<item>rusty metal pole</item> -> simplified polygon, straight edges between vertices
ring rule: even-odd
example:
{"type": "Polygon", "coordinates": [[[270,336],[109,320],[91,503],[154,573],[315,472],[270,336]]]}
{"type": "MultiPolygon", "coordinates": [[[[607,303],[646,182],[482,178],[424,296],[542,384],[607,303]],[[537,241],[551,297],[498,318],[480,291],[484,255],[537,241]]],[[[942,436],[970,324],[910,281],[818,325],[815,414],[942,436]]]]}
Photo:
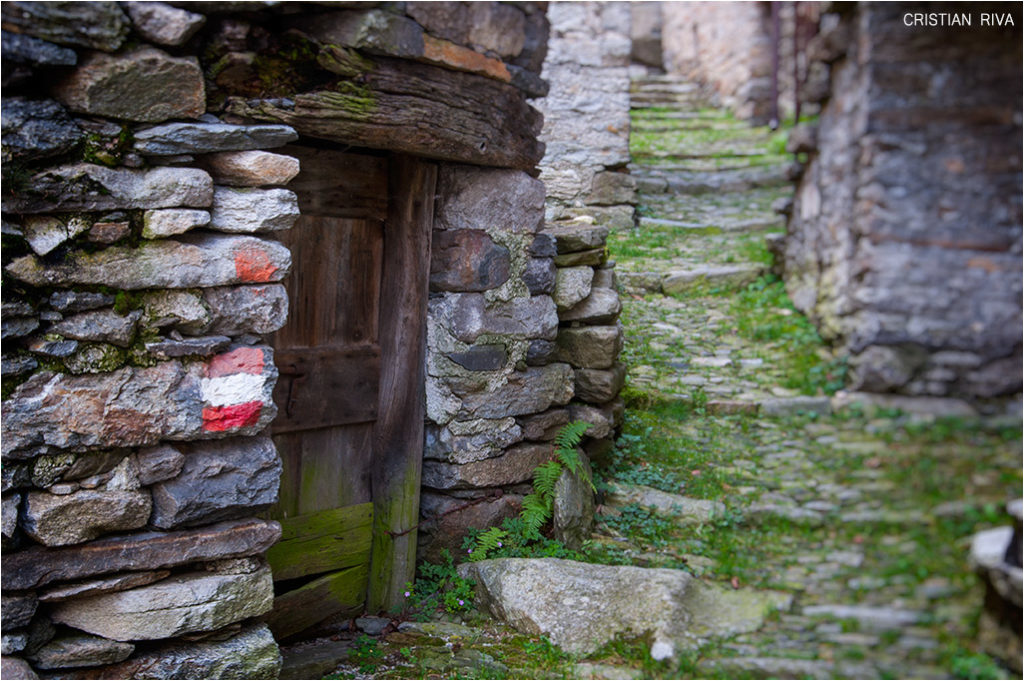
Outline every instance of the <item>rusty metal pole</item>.
{"type": "Polygon", "coordinates": [[[769,127],[773,130],[779,128],[779,110],[778,106],[779,84],[779,51],[780,43],[780,15],[778,2],[771,2],[771,9],[772,33],[772,65],[770,115],[769,127]]]}

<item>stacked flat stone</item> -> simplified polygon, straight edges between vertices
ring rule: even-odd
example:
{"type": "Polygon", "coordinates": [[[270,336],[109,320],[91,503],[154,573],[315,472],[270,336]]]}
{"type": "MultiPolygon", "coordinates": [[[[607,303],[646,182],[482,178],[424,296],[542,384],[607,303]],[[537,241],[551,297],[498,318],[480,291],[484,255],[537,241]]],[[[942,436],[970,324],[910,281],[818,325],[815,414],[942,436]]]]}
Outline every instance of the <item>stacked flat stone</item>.
{"type": "Polygon", "coordinates": [[[281,281],[290,269],[290,253],[269,234],[290,228],[298,216],[296,195],[283,188],[299,171],[297,160],[267,151],[297,138],[286,125],[231,125],[206,113],[205,82],[197,59],[163,51],[184,44],[204,22],[204,16],[159,3],[11,3],[3,5],[5,77],[3,160],[20,181],[4,192],[3,411],[3,676],[34,679],[35,671],[63,677],[275,677],[281,661],[276,642],[258,617],[271,609],[274,588],[263,554],[281,535],[278,524],[254,518],[276,500],[281,463],[265,429],[277,413],[271,395],[277,376],[271,349],[262,337],[284,324],[288,303],[281,281]],[[38,90],[41,81],[55,83],[45,94],[38,90]]]}

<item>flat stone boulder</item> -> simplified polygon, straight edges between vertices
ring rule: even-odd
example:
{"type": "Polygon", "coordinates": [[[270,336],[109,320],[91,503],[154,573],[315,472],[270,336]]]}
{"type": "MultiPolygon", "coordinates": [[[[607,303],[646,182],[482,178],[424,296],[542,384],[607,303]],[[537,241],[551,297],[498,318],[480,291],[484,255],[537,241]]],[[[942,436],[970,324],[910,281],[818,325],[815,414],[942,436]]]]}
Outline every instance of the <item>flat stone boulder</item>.
{"type": "Polygon", "coordinates": [[[659,660],[675,657],[680,650],[697,647],[712,637],[735,635],[756,630],[771,610],[788,607],[792,597],[788,594],[727,589],[703,582],[686,572],[676,570],[590,564],[551,558],[539,559],[488,559],[458,566],[460,576],[476,581],[477,604],[520,631],[532,635],[543,634],[563,650],[575,654],[589,654],[618,636],[633,637],[650,636],[652,658],[659,660]]]}
{"type": "Polygon", "coordinates": [[[130,656],[135,650],[135,646],[129,643],[114,641],[106,638],[84,634],[57,637],[27,657],[38,669],[57,669],[86,667],[121,662],[130,656]]]}
{"type": "Polygon", "coordinates": [[[431,311],[431,316],[441,321],[457,339],[465,343],[475,343],[479,337],[485,334],[508,336],[518,339],[538,339],[555,340],[558,328],[558,317],[554,303],[549,296],[536,296],[516,298],[509,301],[487,305],[482,294],[476,293],[451,295],[437,302],[431,311]]]}
{"type": "Polygon", "coordinates": [[[119,314],[111,309],[84,312],[65,319],[50,327],[49,332],[71,339],[106,342],[123,347],[128,347],[134,338],[137,324],[143,312],[137,310],[124,315],[119,314]]]}
{"type": "Polygon", "coordinates": [[[626,373],[625,365],[616,362],[610,369],[576,369],[574,373],[575,398],[589,403],[602,404],[615,398],[621,390],[624,384],[626,373]]]}
{"type": "Polygon", "coordinates": [[[280,679],[281,655],[278,646],[267,626],[261,623],[244,628],[237,634],[226,639],[215,637],[198,642],[175,642],[148,648],[122,663],[90,669],[62,671],[62,678],[79,679],[280,679]]]}
{"type": "Polygon", "coordinates": [[[158,290],[142,294],[141,300],[145,326],[149,328],[165,329],[171,328],[187,334],[201,333],[209,327],[211,322],[211,312],[204,303],[204,299],[200,292],[176,290],[158,290]]]}
{"type": "Polygon", "coordinates": [[[521,443],[509,449],[500,456],[461,465],[431,460],[424,460],[422,471],[422,484],[427,487],[438,489],[459,489],[493,487],[516,484],[530,480],[536,467],[551,457],[553,448],[550,444],[530,443],[521,443]]]}
{"type": "Polygon", "coordinates": [[[113,295],[103,293],[68,291],[56,291],[49,298],[49,304],[56,310],[62,312],[79,312],[113,305],[116,299],[113,295]]]}
{"type": "Polygon", "coordinates": [[[737,264],[735,265],[699,265],[687,270],[672,271],[665,274],[661,283],[661,289],[666,295],[686,293],[700,286],[705,286],[721,288],[739,289],[754,281],[765,272],[764,266],[753,264],[737,264]]]}
{"type": "Polygon", "coordinates": [[[647,508],[653,508],[663,514],[675,516],[677,521],[687,524],[700,524],[710,522],[714,517],[723,515],[726,509],[724,504],[717,501],[692,498],[667,492],[643,485],[632,485],[616,482],[612,486],[607,499],[610,506],[617,507],[634,504],[647,508]]]}
{"type": "Polygon", "coordinates": [[[759,411],[760,415],[775,416],[793,415],[799,413],[814,412],[820,414],[830,414],[832,409],[830,397],[826,396],[796,396],[792,397],[767,398],[761,401],[759,411]]]}
{"type": "Polygon", "coordinates": [[[218,184],[243,187],[257,187],[269,185],[285,185],[297,176],[300,170],[300,161],[294,157],[258,150],[219,152],[205,158],[203,164],[218,184]]]}
{"type": "Polygon", "coordinates": [[[83,490],[64,495],[33,491],[26,495],[22,526],[28,536],[46,546],[63,546],[91,540],[105,533],[140,528],[147,523],[152,508],[149,491],[99,490],[83,490]]]}
{"type": "Polygon", "coordinates": [[[94,53],[86,57],[70,75],[55,86],[53,95],[71,110],[82,113],[132,121],[156,123],[172,118],[197,118],[205,112],[205,83],[196,57],[173,57],[162,51],[149,46],[144,46],[116,55],[94,53]]]}
{"type": "Polygon", "coordinates": [[[189,155],[229,151],[240,151],[278,147],[298,139],[298,135],[294,129],[285,125],[235,125],[223,123],[197,123],[176,122],[160,125],[137,132],[134,137],[136,151],[146,156],[172,156],[185,154],[189,155]]]}
{"type": "Polygon", "coordinates": [[[50,613],[52,621],[116,641],[132,641],[162,639],[198,631],[211,631],[246,618],[264,614],[273,607],[273,587],[270,569],[265,566],[253,572],[219,573],[191,572],[169,578],[157,583],[130,590],[62,602],[52,606],[50,613]]]}
{"type": "Polygon", "coordinates": [[[203,290],[203,299],[212,318],[207,332],[235,336],[245,333],[262,334],[270,333],[279,329],[285,324],[289,307],[286,288],[279,284],[209,288],[203,290]]]}
{"type": "MultiPolygon", "coordinates": [[[[61,155],[72,150],[85,135],[60,104],[52,100],[30,100],[20,97],[7,97],[1,102],[2,116],[0,123],[2,130],[1,158],[4,162],[33,160],[61,155]]],[[[7,33],[4,32],[4,59],[7,60],[7,33]]]]}
{"type": "Polygon", "coordinates": [[[176,46],[182,45],[198,31],[205,22],[205,17],[161,2],[127,2],[122,4],[131,19],[134,29],[144,38],[159,45],[176,46]]]}
{"type": "Polygon", "coordinates": [[[617,292],[610,288],[592,288],[588,296],[572,307],[561,312],[559,316],[561,321],[575,321],[590,324],[607,324],[615,321],[621,312],[622,306],[617,292]]]}
{"type": "Polygon", "coordinates": [[[541,367],[530,367],[524,371],[512,373],[505,384],[483,393],[472,393],[463,398],[461,414],[468,418],[501,418],[542,412],[554,405],[563,405],[572,398],[572,370],[568,365],[557,363],[541,367]]]}
{"type": "Polygon", "coordinates": [[[92,253],[81,251],[70,252],[60,263],[45,262],[32,254],[14,260],[5,270],[8,275],[35,286],[103,285],[128,290],[155,288],[200,288],[240,284],[277,282],[285,278],[291,266],[291,254],[288,248],[277,242],[250,236],[207,234],[194,234],[174,240],[169,239],[142,243],[138,248],[113,247],[92,253]]]}
{"type": "Polygon", "coordinates": [[[26,216],[23,221],[23,231],[25,238],[34,252],[39,255],[45,255],[67,241],[90,229],[89,222],[79,217],[73,217],[67,220],[51,216],[26,216]]]}
{"type": "Polygon", "coordinates": [[[115,168],[86,163],[79,163],[41,171],[30,179],[31,191],[3,197],[4,212],[25,213],[72,211],[97,211],[127,209],[145,209],[184,206],[202,208],[210,205],[213,199],[213,179],[204,171],[192,168],[164,167],[142,170],[115,168]]]}
{"type": "Polygon", "coordinates": [[[433,231],[431,250],[430,281],[431,290],[458,292],[483,291],[501,286],[509,279],[511,262],[509,251],[506,247],[496,244],[487,233],[481,230],[455,230],[433,231]]]}
{"type": "Polygon", "coordinates": [[[546,226],[542,233],[549,235],[555,239],[558,254],[562,254],[595,249],[604,247],[610,230],[604,226],[592,224],[581,220],[565,224],[559,224],[546,226]]]}
{"type": "Polygon", "coordinates": [[[270,347],[241,347],[200,362],[164,361],[151,368],[127,367],[108,373],[77,376],[40,372],[21,385],[4,404],[2,450],[5,458],[30,458],[53,449],[82,451],[100,448],[155,445],[162,440],[186,440],[256,434],[271,422],[277,411],[271,396],[277,376],[270,347]]]}
{"type": "Polygon", "coordinates": [[[451,424],[447,427],[428,427],[423,457],[456,464],[464,464],[498,456],[507,448],[523,439],[522,431],[512,418],[499,420],[491,420],[481,419],[489,426],[477,432],[458,434],[452,432],[451,424]]]}
{"type": "Polygon", "coordinates": [[[74,50],[59,46],[52,43],[25,35],[5,31],[0,32],[0,41],[4,60],[17,64],[36,66],[71,66],[77,64],[77,55],[74,50]]]}
{"type": "Polygon", "coordinates": [[[85,2],[15,2],[5,3],[2,15],[4,29],[23,33],[55,43],[113,52],[121,46],[129,30],[128,20],[115,1],[85,2]]]}
{"type": "Polygon", "coordinates": [[[153,513],[149,523],[162,529],[213,522],[243,515],[254,515],[277,501],[282,466],[273,443],[267,436],[223,441],[181,444],[180,448],[185,458],[182,470],[176,477],[157,483],[152,487],[153,513]]]}
{"type": "Polygon", "coordinates": [[[61,581],[71,581],[130,570],[152,570],[179,566],[191,563],[250,556],[264,552],[281,537],[280,525],[272,521],[248,519],[239,521],[230,521],[192,530],[165,532],[150,532],[108,537],[84,544],[65,548],[51,548],[33,547],[5,556],[0,568],[5,589],[30,589],[61,581]]]}
{"type": "Polygon", "coordinates": [[[184,233],[192,229],[202,227],[209,224],[211,217],[209,211],[194,209],[161,209],[146,211],[143,217],[143,224],[142,237],[148,239],[162,238],[184,233]]]}
{"type": "Polygon", "coordinates": [[[158,571],[130,572],[109,577],[68,584],[64,584],[46,589],[39,593],[39,600],[43,602],[52,602],[125,590],[150,584],[165,578],[172,574],[167,569],[158,571]]]}
{"type": "Polygon", "coordinates": [[[214,192],[209,228],[230,233],[248,233],[274,231],[290,229],[299,217],[298,199],[295,193],[285,189],[265,189],[217,187],[214,192]]]}
{"type": "Polygon", "coordinates": [[[592,267],[586,266],[559,268],[556,273],[555,287],[552,296],[559,311],[563,312],[572,308],[588,297],[591,293],[594,271],[592,267]]]}
{"type": "Polygon", "coordinates": [[[560,329],[556,342],[558,347],[556,357],[561,361],[570,363],[574,368],[607,369],[613,366],[622,348],[623,340],[622,327],[617,324],[613,326],[592,326],[560,329]]]}
{"type": "Polygon", "coordinates": [[[439,172],[435,213],[438,229],[480,229],[530,235],[538,230],[543,220],[545,196],[544,184],[521,170],[488,169],[471,166],[443,165],[439,172]]]}
{"type": "Polygon", "coordinates": [[[169,339],[162,339],[155,341],[148,341],[144,343],[145,350],[152,357],[161,360],[190,357],[206,357],[226,349],[232,342],[231,337],[215,335],[187,338],[181,340],[169,339]]]}

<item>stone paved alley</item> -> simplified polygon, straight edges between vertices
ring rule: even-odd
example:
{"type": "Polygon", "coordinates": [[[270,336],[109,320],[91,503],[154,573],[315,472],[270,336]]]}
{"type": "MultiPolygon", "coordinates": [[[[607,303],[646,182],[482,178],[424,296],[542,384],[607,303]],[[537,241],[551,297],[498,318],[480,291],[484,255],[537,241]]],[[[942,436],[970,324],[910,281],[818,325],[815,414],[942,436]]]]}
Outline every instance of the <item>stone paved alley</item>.
{"type": "Polygon", "coordinates": [[[973,532],[1006,523],[1005,504],[1020,488],[1020,420],[998,414],[980,418],[963,402],[928,403],[940,416],[916,415],[914,403],[868,405],[840,392],[846,372],[841,358],[832,357],[809,323],[793,309],[772,266],[771,242],[784,230],[780,214],[790,192],[785,135],[735,121],[722,111],[702,109],[683,84],[654,79],[634,84],[651,106],[634,109],[632,144],[642,219],[636,230],[611,231],[607,247],[618,264],[628,367],[626,426],[615,451],[595,460],[599,491],[603,493],[597,532],[578,557],[593,562],[675,568],[734,590],[781,593],[782,610],[769,614],[756,631],[714,639],[669,661],[653,661],[644,642],[620,641],[585,657],[569,657],[540,638],[518,635],[470,610],[446,617],[453,622],[360,621],[367,633],[384,627],[381,639],[348,633],[286,650],[286,675],[334,674],[328,678],[544,678],[997,678],[1007,673],[976,648],[975,629],[983,593],[967,562],[973,532]]]}

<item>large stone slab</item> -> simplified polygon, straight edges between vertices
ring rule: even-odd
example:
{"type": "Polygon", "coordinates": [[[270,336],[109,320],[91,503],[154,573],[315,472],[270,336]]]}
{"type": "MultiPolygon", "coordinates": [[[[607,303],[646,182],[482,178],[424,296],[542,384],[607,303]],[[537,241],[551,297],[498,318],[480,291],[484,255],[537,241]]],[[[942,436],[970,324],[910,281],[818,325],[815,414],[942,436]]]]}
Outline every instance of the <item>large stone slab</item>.
{"type": "Polygon", "coordinates": [[[269,436],[222,441],[184,444],[179,447],[186,458],[181,472],[174,478],[157,483],[152,487],[153,501],[153,512],[150,522],[153,526],[164,529],[210,522],[257,513],[277,501],[282,466],[275,447],[269,436]]]}
{"type": "Polygon", "coordinates": [[[2,452],[6,458],[29,458],[53,449],[82,451],[95,448],[154,445],[161,440],[184,440],[255,434],[267,426],[277,413],[271,397],[277,373],[270,347],[240,347],[202,362],[167,361],[149,368],[127,367],[108,373],[78,376],[40,372],[21,385],[4,405],[2,452]]]}
{"type": "Polygon", "coordinates": [[[173,46],[182,45],[200,29],[205,22],[205,16],[174,7],[161,2],[127,2],[122,5],[131,19],[134,29],[146,40],[162,45],[173,46]]]}
{"type": "Polygon", "coordinates": [[[0,568],[4,589],[29,589],[60,581],[69,581],[129,570],[149,570],[179,566],[191,563],[248,556],[261,553],[280,539],[280,526],[276,522],[250,519],[225,522],[194,530],[167,532],[150,532],[108,537],[72,547],[51,549],[35,547],[5,556],[0,568]]]}
{"type": "Polygon", "coordinates": [[[185,209],[163,209],[161,210],[149,210],[144,214],[142,236],[147,239],[160,238],[184,233],[194,228],[205,226],[210,223],[210,214],[207,210],[185,209]]]}
{"type": "Polygon", "coordinates": [[[257,150],[216,153],[205,158],[203,165],[219,184],[244,187],[257,187],[269,185],[285,185],[297,176],[300,170],[300,161],[294,157],[257,150]]]}
{"type": "Polygon", "coordinates": [[[57,669],[87,667],[120,662],[129,657],[136,650],[134,645],[85,634],[77,634],[55,638],[34,653],[28,656],[30,661],[39,669],[57,669]]]}
{"type": "Polygon", "coordinates": [[[39,593],[39,600],[43,602],[61,601],[84,596],[89,596],[125,590],[153,583],[167,577],[171,574],[167,569],[158,571],[128,572],[108,577],[67,584],[63,584],[49,588],[39,593]]]}
{"type": "Polygon", "coordinates": [[[175,642],[148,649],[119,664],[85,670],[69,670],[62,673],[62,677],[77,679],[110,679],[114,678],[155,679],[272,679],[279,678],[281,663],[280,651],[268,627],[262,623],[245,628],[239,633],[227,639],[214,638],[198,642],[175,642]]]}
{"type": "Polygon", "coordinates": [[[2,16],[4,28],[60,44],[109,51],[114,51],[121,46],[129,30],[129,23],[116,1],[86,2],[14,2],[4,3],[2,16]]]}
{"type": "Polygon", "coordinates": [[[606,242],[609,231],[608,227],[591,224],[582,220],[564,224],[547,225],[542,232],[554,238],[557,246],[557,252],[561,254],[591,250],[597,248],[603,248],[606,242]]]}
{"type": "Polygon", "coordinates": [[[123,289],[215,287],[236,284],[278,282],[287,275],[291,265],[291,252],[278,242],[247,236],[208,234],[183,236],[185,237],[143,243],[138,248],[114,247],[92,253],[81,251],[72,252],[59,262],[45,262],[32,254],[15,259],[5,270],[8,275],[35,286],[103,285],[123,289]]]}
{"type": "Polygon", "coordinates": [[[217,187],[214,192],[209,227],[220,231],[234,233],[247,233],[273,231],[290,229],[299,217],[298,199],[295,193],[284,189],[265,189],[217,187]]]}
{"type": "Polygon", "coordinates": [[[439,173],[436,209],[437,229],[490,229],[513,233],[535,233],[543,221],[545,192],[543,183],[520,171],[478,168],[471,166],[443,165],[439,173]]]}
{"type": "Polygon", "coordinates": [[[700,524],[709,522],[725,513],[727,507],[721,502],[712,500],[691,498],[642,485],[630,485],[623,483],[615,483],[611,487],[607,497],[608,504],[617,507],[634,504],[647,508],[653,508],[663,514],[675,516],[678,522],[689,524],[700,524]]]}
{"type": "Polygon", "coordinates": [[[552,444],[522,443],[509,449],[501,456],[461,465],[431,460],[424,461],[422,472],[422,485],[436,489],[458,489],[496,487],[526,482],[532,478],[533,470],[539,465],[550,458],[552,454],[552,444]]]}
{"type": "Polygon", "coordinates": [[[66,338],[106,342],[123,347],[128,347],[134,338],[137,324],[142,314],[139,310],[122,315],[111,309],[84,312],[65,319],[49,328],[48,333],[57,334],[66,338]]]}
{"type": "Polygon", "coordinates": [[[487,392],[470,394],[464,397],[460,414],[468,418],[501,418],[542,412],[554,405],[564,405],[573,397],[573,377],[571,368],[565,364],[556,363],[541,367],[531,367],[523,371],[511,374],[504,385],[487,392]]]}
{"type": "Polygon", "coordinates": [[[754,264],[715,265],[710,264],[696,266],[686,270],[671,271],[665,274],[661,284],[662,291],[666,294],[682,294],[703,286],[733,289],[739,289],[754,281],[767,270],[763,265],[754,264]]]}
{"type": "Polygon", "coordinates": [[[409,6],[408,14],[432,34],[450,41],[475,47],[482,52],[491,51],[503,57],[514,57],[522,52],[526,38],[526,21],[523,12],[515,7],[495,2],[445,4],[439,3],[417,3],[409,6]]]}
{"type": "Polygon", "coordinates": [[[613,366],[622,348],[623,338],[621,325],[613,326],[594,326],[560,329],[557,338],[557,358],[561,361],[568,362],[577,368],[598,369],[607,369],[613,366]]]}
{"type": "Polygon", "coordinates": [[[135,150],[146,156],[166,156],[273,148],[296,140],[299,136],[294,129],[285,125],[234,125],[223,123],[198,123],[176,122],[153,127],[135,133],[135,150]]]}
{"type": "Polygon", "coordinates": [[[141,122],[159,122],[172,118],[197,118],[205,112],[205,86],[202,72],[195,57],[173,57],[153,47],[145,46],[117,55],[94,53],[84,58],[75,70],[54,88],[54,96],[73,111],[89,114],[141,122]]]}
{"type": "Polygon", "coordinates": [[[621,312],[622,306],[617,292],[610,288],[592,288],[590,294],[578,303],[570,308],[561,312],[559,316],[561,321],[574,321],[591,324],[607,324],[615,321],[621,312]]]}
{"type": "Polygon", "coordinates": [[[163,639],[191,632],[214,630],[237,621],[267,613],[273,606],[273,585],[269,567],[264,566],[253,572],[231,574],[194,572],[172,577],[151,585],[125,591],[62,602],[51,607],[50,616],[54,621],[100,636],[118,641],[129,641],[163,639]]]}
{"type": "MultiPolygon", "coordinates": [[[[2,159],[5,163],[14,160],[24,161],[57,156],[72,150],[85,135],[60,104],[52,100],[30,100],[19,97],[6,97],[2,103],[2,118],[0,122],[2,129],[2,159]]],[[[7,33],[4,33],[4,58],[7,59],[7,33]]]]}
{"type": "Polygon", "coordinates": [[[432,237],[430,277],[430,290],[455,292],[484,291],[500,286],[509,279],[511,262],[508,248],[494,243],[484,230],[435,230],[432,237]]]}
{"type": "Polygon", "coordinates": [[[498,559],[461,564],[459,574],[476,581],[477,604],[524,633],[546,635],[554,644],[570,653],[583,654],[592,652],[619,635],[630,637],[649,635],[652,641],[651,656],[660,660],[675,656],[681,649],[696,647],[712,636],[727,636],[756,630],[771,610],[788,606],[792,597],[788,594],[727,589],[702,582],[686,572],[666,569],[597,565],[548,558],[544,559],[498,559]]]}
{"type": "Polygon", "coordinates": [[[458,340],[467,343],[475,343],[481,335],[490,334],[522,339],[555,339],[558,329],[558,318],[556,308],[551,298],[547,296],[537,296],[518,298],[488,306],[482,294],[455,294],[436,303],[431,315],[442,320],[458,340]]]}
{"type": "Polygon", "coordinates": [[[88,541],[108,532],[129,530],[143,527],[147,522],[151,509],[151,501],[148,491],[112,490],[108,491],[82,489],[67,495],[59,495],[36,491],[26,494],[23,528],[27,535],[46,546],[61,546],[88,541]]]}
{"type": "Polygon", "coordinates": [[[289,309],[287,292],[283,285],[277,284],[237,286],[203,289],[203,299],[212,317],[208,332],[232,336],[236,336],[245,333],[264,334],[279,330],[285,323],[289,309]]]}
{"type": "Polygon", "coordinates": [[[474,427],[467,432],[454,433],[452,429],[466,422],[455,422],[446,427],[427,425],[423,458],[433,459],[459,464],[469,463],[500,455],[505,449],[523,439],[522,431],[513,418],[503,419],[482,419],[472,422],[474,427]]]}
{"type": "Polygon", "coordinates": [[[146,170],[114,168],[85,163],[80,163],[45,170],[33,176],[29,181],[32,191],[3,196],[3,208],[4,212],[31,213],[69,211],[97,211],[127,209],[145,209],[183,206],[190,207],[208,207],[213,199],[213,183],[206,171],[190,168],[165,167],[146,170]]]}

